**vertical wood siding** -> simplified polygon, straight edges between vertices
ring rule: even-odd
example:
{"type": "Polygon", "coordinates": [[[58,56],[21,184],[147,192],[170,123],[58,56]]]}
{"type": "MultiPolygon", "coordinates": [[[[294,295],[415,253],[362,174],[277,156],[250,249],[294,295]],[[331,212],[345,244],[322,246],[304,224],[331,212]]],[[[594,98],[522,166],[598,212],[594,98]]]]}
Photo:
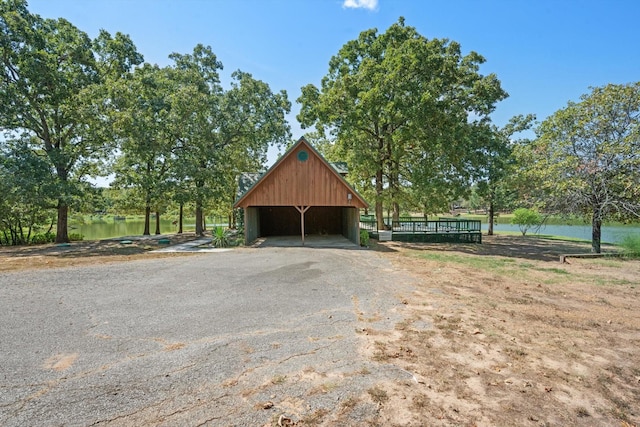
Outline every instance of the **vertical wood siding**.
{"type": "Polygon", "coordinates": [[[250,192],[241,203],[241,207],[254,206],[339,206],[365,208],[352,191],[330,167],[315,152],[304,144],[300,144],[296,149],[291,152],[266,176],[250,192]],[[308,153],[308,158],[305,162],[298,159],[298,153],[303,150],[308,153]],[[349,193],[353,194],[350,202],[348,198],[349,193]]]}

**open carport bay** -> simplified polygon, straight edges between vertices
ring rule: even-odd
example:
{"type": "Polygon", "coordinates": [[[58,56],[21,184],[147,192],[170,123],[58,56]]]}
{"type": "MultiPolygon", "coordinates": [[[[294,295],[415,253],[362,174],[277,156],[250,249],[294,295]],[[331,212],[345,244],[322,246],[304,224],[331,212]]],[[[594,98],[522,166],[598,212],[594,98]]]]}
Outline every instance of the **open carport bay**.
{"type": "Polygon", "coordinates": [[[289,248],[262,248],[116,264],[2,274],[0,292],[5,308],[0,314],[3,363],[0,390],[0,424],[9,426],[38,425],[265,425],[282,415],[298,421],[322,412],[325,421],[337,416],[353,425],[375,419],[377,407],[366,394],[379,380],[406,379],[408,373],[388,365],[378,365],[359,355],[362,331],[369,328],[391,328],[396,321],[397,291],[411,287],[406,277],[393,271],[375,252],[331,249],[289,248]]]}
{"type": "MultiPolygon", "coordinates": [[[[301,233],[301,214],[292,206],[258,207],[261,235],[265,237],[270,236],[286,236],[295,235],[299,236],[301,233]]],[[[305,214],[305,233],[311,235],[343,234],[343,208],[334,206],[312,206],[305,214]]]]}

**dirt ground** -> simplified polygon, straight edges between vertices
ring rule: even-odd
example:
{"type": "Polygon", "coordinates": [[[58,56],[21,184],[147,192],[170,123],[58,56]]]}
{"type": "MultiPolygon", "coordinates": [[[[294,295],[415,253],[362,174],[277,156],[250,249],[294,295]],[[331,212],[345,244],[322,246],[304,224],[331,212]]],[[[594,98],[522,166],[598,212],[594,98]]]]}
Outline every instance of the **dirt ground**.
{"type": "Polygon", "coordinates": [[[396,365],[415,376],[404,384],[388,383],[369,393],[380,402],[380,425],[391,426],[447,425],[484,426],[502,425],[561,426],[640,426],[640,262],[615,258],[587,259],[569,258],[569,264],[560,264],[558,254],[588,252],[588,245],[512,236],[485,237],[482,245],[419,245],[390,242],[377,245],[400,268],[419,278],[417,290],[412,295],[401,295],[406,306],[406,318],[392,331],[369,330],[366,351],[372,359],[396,365]]]}
{"type": "MultiPolygon", "coordinates": [[[[501,425],[544,426],[640,426],[640,261],[617,258],[580,259],[571,257],[566,265],[559,262],[559,254],[589,252],[589,245],[515,236],[484,236],[482,245],[372,243],[372,249],[391,260],[397,268],[416,278],[415,292],[397,295],[404,304],[402,312],[404,319],[391,330],[366,329],[362,331],[364,356],[383,364],[392,364],[411,374],[411,380],[381,384],[367,391],[367,398],[379,404],[379,416],[365,425],[404,426],[488,426],[501,425]]],[[[185,254],[146,254],[149,250],[161,246],[153,240],[140,240],[127,245],[117,242],[80,242],[64,248],[52,245],[17,248],[0,247],[0,271],[124,261],[144,257],[189,256],[185,254]]],[[[321,416],[315,421],[299,422],[295,425],[325,425],[321,416]]],[[[171,243],[194,238],[192,234],[173,238],[171,243]]]]}
{"type": "MultiPolygon", "coordinates": [[[[156,258],[189,255],[181,253],[147,253],[155,249],[166,247],[166,244],[160,244],[154,235],[147,238],[119,239],[71,242],[67,247],[53,244],[21,246],[17,247],[7,246],[0,246],[0,272],[40,268],[50,268],[125,261],[143,258],[156,258]],[[121,243],[122,239],[131,243],[121,243]]],[[[176,244],[196,239],[194,232],[161,236],[169,239],[171,244],[176,244]]]]}

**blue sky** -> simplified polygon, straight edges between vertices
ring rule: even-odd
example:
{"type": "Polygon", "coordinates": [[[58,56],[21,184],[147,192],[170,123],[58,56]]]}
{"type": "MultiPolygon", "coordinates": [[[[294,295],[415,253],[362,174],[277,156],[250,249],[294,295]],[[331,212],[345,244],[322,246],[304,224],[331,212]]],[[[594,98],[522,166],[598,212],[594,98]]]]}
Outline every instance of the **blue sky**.
{"type": "Polygon", "coordinates": [[[295,118],[299,108],[296,102],[302,86],[311,83],[317,85],[327,72],[329,59],[348,41],[357,38],[360,32],[372,28],[383,32],[401,16],[427,38],[446,38],[460,43],[464,53],[474,50],[486,58],[481,73],[496,73],[510,97],[499,104],[492,118],[496,124],[503,125],[512,115],[534,113],[540,121],[588,91],[590,86],[640,81],[640,0],[459,0],[455,1],[409,0],[29,0],[29,11],[48,18],[64,17],[94,38],[101,27],[112,33],[119,31],[130,35],[147,62],[168,65],[171,52],[189,53],[197,43],[210,45],[224,66],[223,83],[228,85],[230,72],[240,69],[269,84],[273,91],[286,90],[293,107],[289,119],[295,140],[303,134],[295,118]]]}

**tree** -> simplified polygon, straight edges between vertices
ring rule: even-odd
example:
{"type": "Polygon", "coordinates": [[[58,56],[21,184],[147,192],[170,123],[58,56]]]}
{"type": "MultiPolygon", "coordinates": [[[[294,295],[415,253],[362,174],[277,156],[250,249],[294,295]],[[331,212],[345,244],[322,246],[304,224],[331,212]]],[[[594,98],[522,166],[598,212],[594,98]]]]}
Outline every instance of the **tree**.
{"type": "Polygon", "coordinates": [[[545,209],[551,212],[581,215],[592,222],[592,251],[598,254],[601,250],[601,227],[604,220],[637,220],[640,216],[640,82],[618,85],[610,84],[603,87],[593,88],[590,94],[582,95],[580,103],[569,102],[566,107],[556,112],[542,123],[538,130],[538,138],[531,144],[520,147],[521,163],[526,166],[523,170],[528,182],[534,184],[541,190],[545,209]]]}
{"type": "MultiPolygon", "coordinates": [[[[508,124],[501,128],[494,126],[489,127],[486,136],[487,142],[479,152],[480,158],[477,163],[480,164],[480,178],[477,183],[476,193],[488,206],[488,235],[493,235],[494,218],[496,210],[504,207],[514,192],[509,187],[510,178],[515,172],[512,150],[515,142],[511,140],[514,134],[530,129],[535,119],[533,115],[524,116],[520,115],[511,118],[508,124]]],[[[523,140],[517,143],[523,144],[523,140]]]]}
{"type": "Polygon", "coordinates": [[[331,131],[344,152],[352,152],[350,168],[358,176],[367,178],[375,196],[375,207],[378,225],[382,227],[383,200],[388,197],[392,206],[394,216],[399,216],[399,202],[408,197],[407,193],[436,195],[445,192],[448,197],[465,192],[469,186],[473,153],[480,141],[474,135],[484,128],[496,102],[507,97],[495,75],[482,76],[478,71],[485,59],[474,51],[463,57],[459,44],[445,39],[426,39],[412,27],[404,26],[404,18],[380,35],[375,28],[362,32],[357,39],[346,43],[329,62],[329,74],[322,79],[320,90],[313,85],[304,86],[299,101],[302,105],[298,119],[304,128],[315,125],[320,132],[331,131]]]}
{"type": "Polygon", "coordinates": [[[156,234],[160,233],[159,227],[160,205],[167,198],[168,188],[168,178],[171,172],[171,164],[176,144],[170,121],[170,98],[175,89],[175,83],[170,79],[169,71],[149,64],[137,68],[129,78],[122,79],[113,90],[117,110],[114,116],[114,124],[117,132],[121,154],[115,163],[114,170],[116,176],[113,185],[123,187],[135,186],[142,193],[145,216],[143,235],[150,235],[150,216],[152,208],[156,210],[156,234]]]}
{"type": "Polygon", "coordinates": [[[225,92],[220,85],[218,71],[223,67],[209,47],[197,45],[191,55],[173,54],[175,78],[179,85],[171,99],[171,122],[175,124],[174,135],[178,145],[175,151],[176,163],[173,180],[181,187],[176,192],[183,201],[186,187],[195,205],[196,223],[196,234],[203,234],[203,210],[208,200],[215,199],[231,206],[235,194],[236,178],[239,172],[259,169],[266,159],[267,148],[271,144],[282,144],[288,139],[290,132],[284,115],[291,110],[286,92],[273,93],[267,84],[253,78],[250,74],[239,71],[233,72],[231,88],[225,92]]]}
{"type": "Polygon", "coordinates": [[[170,98],[171,112],[169,119],[173,127],[173,136],[176,142],[175,158],[175,168],[172,173],[172,179],[177,184],[176,193],[183,203],[186,195],[195,203],[196,234],[200,235],[204,234],[203,219],[203,209],[207,199],[213,196],[213,189],[216,184],[214,178],[216,174],[215,168],[210,168],[211,162],[221,154],[215,148],[216,132],[220,124],[220,102],[223,91],[220,82],[218,71],[222,69],[222,65],[209,46],[197,45],[191,54],[182,54],[174,53],[169,56],[175,63],[172,69],[172,77],[177,84],[176,89],[170,98]]]}
{"type": "Polygon", "coordinates": [[[110,149],[104,130],[104,110],[110,105],[101,95],[105,95],[104,85],[108,79],[116,79],[131,66],[142,61],[129,38],[119,33],[113,38],[103,30],[95,42],[65,19],[44,19],[28,12],[26,0],[8,0],[0,3],[0,49],[3,72],[0,82],[0,128],[14,135],[26,134],[35,137],[30,139],[30,148],[43,153],[55,173],[52,178],[56,184],[54,192],[57,202],[57,227],[56,242],[67,242],[67,217],[74,186],[87,175],[97,172],[97,165],[110,149]]]}
{"type": "Polygon", "coordinates": [[[28,138],[19,140],[3,141],[0,147],[0,208],[0,230],[4,234],[0,238],[0,244],[3,240],[6,244],[16,245],[29,243],[32,232],[41,224],[50,223],[51,209],[56,203],[48,196],[52,190],[51,170],[47,162],[29,148],[28,138]]]}
{"type": "Polygon", "coordinates": [[[526,208],[518,208],[513,212],[513,216],[510,223],[518,225],[521,232],[524,237],[527,232],[531,227],[538,226],[542,225],[542,217],[538,211],[526,208]]]}
{"type": "Polygon", "coordinates": [[[262,170],[266,161],[268,146],[281,147],[291,140],[290,127],[285,117],[292,107],[285,90],[273,92],[268,84],[254,78],[251,74],[237,70],[232,75],[231,88],[224,93],[221,108],[222,117],[218,137],[218,152],[223,155],[217,157],[216,168],[219,172],[217,198],[223,205],[228,207],[228,214],[232,215],[232,206],[237,194],[237,177],[241,172],[262,170]]]}

